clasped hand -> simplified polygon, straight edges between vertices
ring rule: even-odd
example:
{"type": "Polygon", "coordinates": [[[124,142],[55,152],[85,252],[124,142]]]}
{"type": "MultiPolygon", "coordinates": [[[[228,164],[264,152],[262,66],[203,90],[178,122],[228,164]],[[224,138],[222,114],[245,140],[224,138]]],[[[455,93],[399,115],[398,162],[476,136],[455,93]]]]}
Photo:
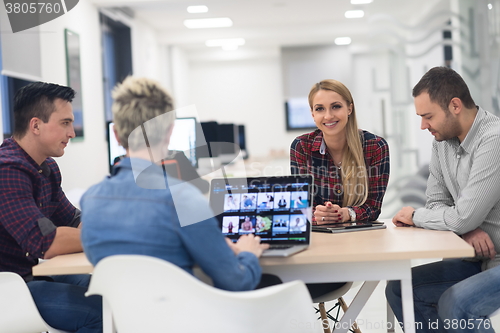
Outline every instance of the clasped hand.
{"type": "Polygon", "coordinates": [[[415,210],[413,207],[406,206],[408,207],[404,207],[393,217],[392,221],[395,225],[399,227],[403,227],[414,226],[413,218],[413,214],[415,210]]]}
{"type": "Polygon", "coordinates": [[[350,220],[347,208],[343,208],[338,205],[326,201],[324,205],[317,205],[315,209],[314,215],[317,225],[332,223],[336,223],[350,220]]]}

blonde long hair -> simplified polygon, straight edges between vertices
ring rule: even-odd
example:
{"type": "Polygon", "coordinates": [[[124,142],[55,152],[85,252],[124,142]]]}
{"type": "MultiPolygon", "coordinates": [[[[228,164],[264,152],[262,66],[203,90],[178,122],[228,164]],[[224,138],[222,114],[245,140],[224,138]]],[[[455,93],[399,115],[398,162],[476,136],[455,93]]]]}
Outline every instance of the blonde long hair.
{"type": "Polygon", "coordinates": [[[341,170],[343,190],[344,192],[342,206],[360,206],[366,201],[368,194],[368,181],[367,172],[362,145],[360,132],[358,128],[354,103],[352,96],[350,92],[345,85],[338,81],[329,79],[331,80],[322,80],[321,82],[314,84],[309,94],[308,100],[312,113],[313,111],[313,98],[319,90],[329,90],[338,93],[347,103],[347,105],[352,105],[352,111],[348,118],[346,126],[346,139],[347,145],[345,145],[342,153],[341,170]],[[361,187],[362,191],[357,190],[361,187]]]}

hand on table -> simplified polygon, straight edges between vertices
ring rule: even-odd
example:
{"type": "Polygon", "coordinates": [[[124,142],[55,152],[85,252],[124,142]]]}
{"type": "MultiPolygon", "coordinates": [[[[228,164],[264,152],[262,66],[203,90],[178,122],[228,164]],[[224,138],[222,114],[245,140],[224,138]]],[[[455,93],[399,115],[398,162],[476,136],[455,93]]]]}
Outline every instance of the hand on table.
{"type": "Polygon", "coordinates": [[[474,247],[476,256],[494,259],[496,253],[494,245],[490,237],[486,232],[479,228],[462,235],[462,238],[469,244],[474,247]]]}
{"type": "Polygon", "coordinates": [[[415,210],[413,207],[412,207],[406,206],[408,207],[404,207],[393,217],[392,222],[398,227],[403,227],[414,226],[413,219],[413,214],[415,210]]]}
{"type": "Polygon", "coordinates": [[[243,235],[238,239],[237,243],[233,243],[229,238],[225,238],[228,245],[233,251],[237,256],[241,252],[250,252],[254,254],[258,257],[260,257],[263,251],[269,248],[269,244],[260,244],[261,238],[252,234],[243,235]]]}
{"type": "Polygon", "coordinates": [[[318,225],[332,223],[342,222],[350,220],[350,217],[347,208],[341,208],[339,205],[333,204],[330,202],[325,202],[325,205],[317,205],[315,209],[314,216],[318,225]]]}

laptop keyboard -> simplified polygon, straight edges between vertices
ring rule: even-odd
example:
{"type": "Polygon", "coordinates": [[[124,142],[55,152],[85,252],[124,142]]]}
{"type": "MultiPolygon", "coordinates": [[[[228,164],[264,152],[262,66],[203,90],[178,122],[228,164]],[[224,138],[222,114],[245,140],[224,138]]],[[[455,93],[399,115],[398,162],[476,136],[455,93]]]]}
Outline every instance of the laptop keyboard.
{"type": "Polygon", "coordinates": [[[270,245],[269,249],[287,249],[292,247],[292,245],[270,245]]]}

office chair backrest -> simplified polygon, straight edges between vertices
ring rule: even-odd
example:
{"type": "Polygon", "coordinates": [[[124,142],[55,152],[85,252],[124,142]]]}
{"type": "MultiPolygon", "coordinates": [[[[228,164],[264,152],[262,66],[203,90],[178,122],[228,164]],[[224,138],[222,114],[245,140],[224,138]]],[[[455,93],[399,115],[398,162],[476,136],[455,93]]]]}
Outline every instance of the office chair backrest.
{"type": "Polygon", "coordinates": [[[106,258],[99,262],[95,268],[87,295],[102,295],[110,305],[117,331],[121,333],[154,332],[206,332],[210,333],[259,332],[285,333],[296,332],[313,332],[317,325],[311,305],[311,299],[303,282],[297,281],[248,292],[234,292],[224,291],[205,284],[178,267],[161,259],[137,255],[120,255],[106,258]]]}
{"type": "Polygon", "coordinates": [[[0,333],[33,333],[49,331],[55,333],[61,333],[63,332],[51,328],[42,318],[34,302],[30,292],[24,280],[18,274],[10,272],[0,272],[0,333]]]}

